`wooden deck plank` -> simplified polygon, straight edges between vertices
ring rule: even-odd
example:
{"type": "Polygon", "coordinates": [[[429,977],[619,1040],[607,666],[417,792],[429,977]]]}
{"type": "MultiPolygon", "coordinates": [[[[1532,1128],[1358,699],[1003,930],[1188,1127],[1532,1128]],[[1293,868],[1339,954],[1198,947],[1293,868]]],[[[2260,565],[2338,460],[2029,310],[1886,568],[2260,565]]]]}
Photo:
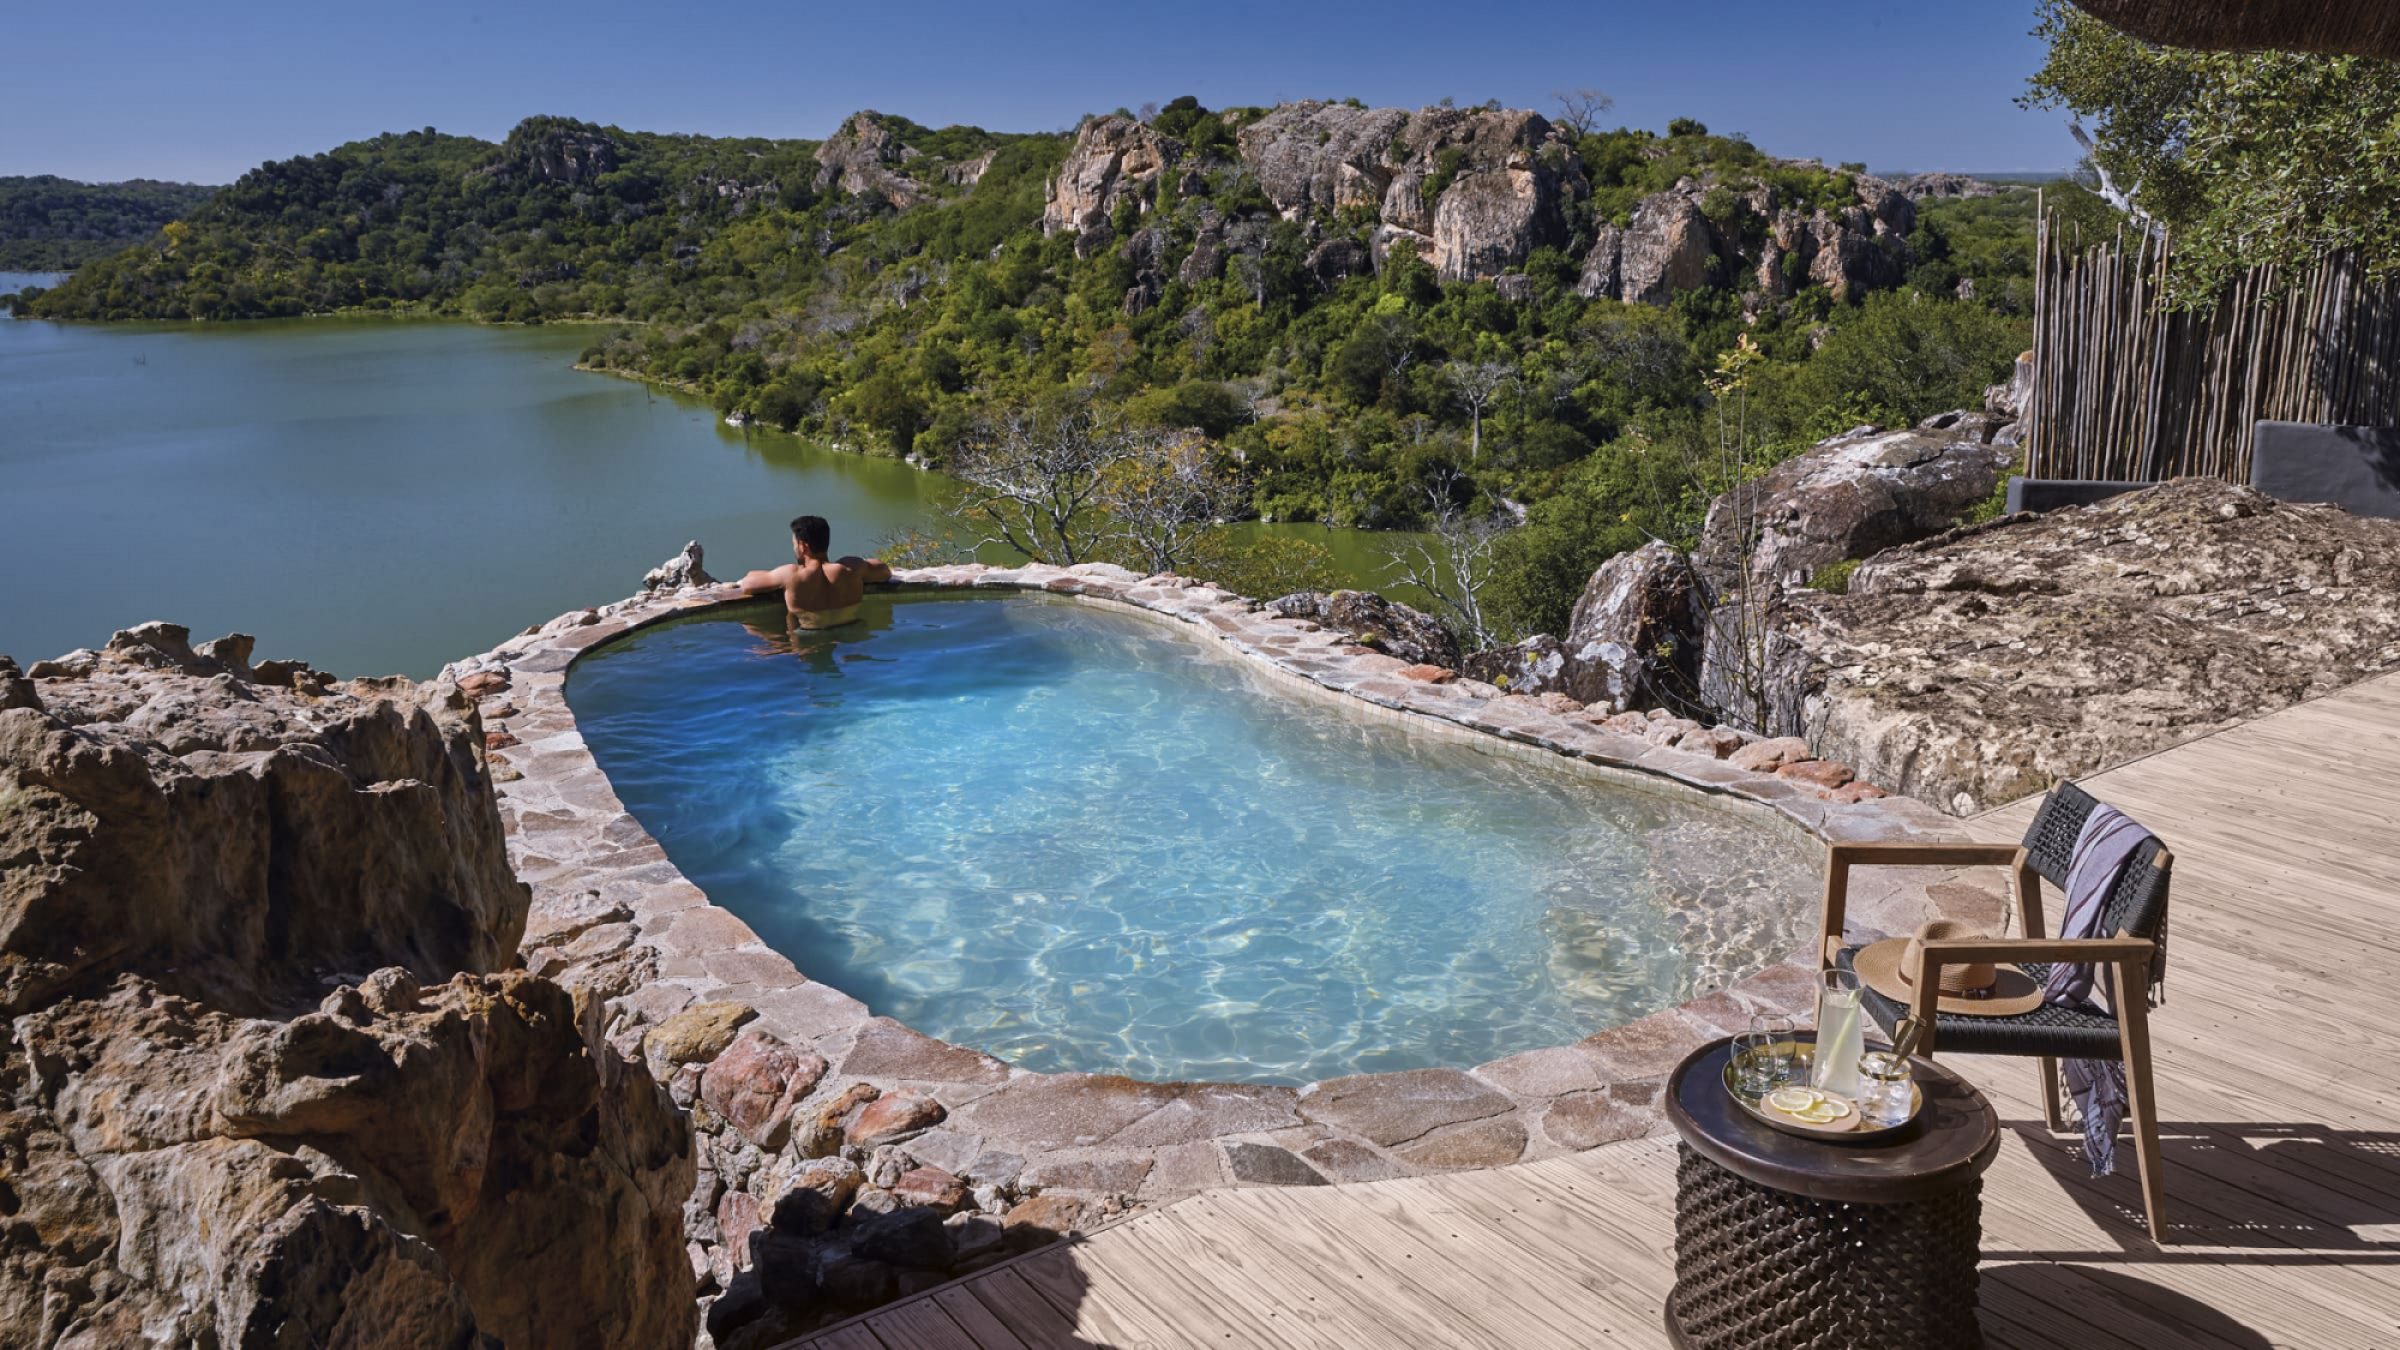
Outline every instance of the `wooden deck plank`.
{"type": "Polygon", "coordinates": [[[933,1299],[916,1298],[902,1301],[866,1321],[862,1326],[886,1350],[958,1350],[959,1345],[972,1343],[964,1329],[933,1299]]]}
{"type": "Polygon", "coordinates": [[[939,1305],[961,1331],[960,1347],[976,1346],[980,1350],[1032,1350],[1025,1341],[1018,1336],[969,1290],[954,1285],[930,1292],[929,1300],[939,1305]]]}
{"type": "MultiPolygon", "coordinates": [[[[2388,1350],[2400,1344],[2400,1027],[2390,991],[2400,988],[2400,773],[2400,675],[2388,675],[2081,780],[2159,832],[2177,855],[2167,1004],[2152,1016],[2172,1243],[2158,1247],[2143,1231],[2128,1139],[2115,1177],[2088,1177],[2078,1137],[2047,1132],[2030,1061],[1968,1056],[1944,1057],[1988,1094],[2005,1121],[2002,1149],[1985,1181],[1985,1329],[1994,1347],[2388,1350]]],[[[1656,1136],[1508,1168],[1338,1187],[1215,1191],[1111,1228],[1042,1259],[1056,1266],[1003,1266],[927,1296],[966,1346],[1011,1350],[1103,1344],[1460,1347],[1664,1346],[1657,1310],[1672,1280],[1674,1141],[1656,1136]]],[[[921,1314],[885,1324],[899,1305],[811,1348],[889,1350],[944,1329],[921,1314]]],[[[1970,823],[1979,838],[2018,837],[2038,803],[2027,799],[1970,823]]],[[[2065,906],[2053,892],[2044,909],[2053,924],[2065,906]]]]}

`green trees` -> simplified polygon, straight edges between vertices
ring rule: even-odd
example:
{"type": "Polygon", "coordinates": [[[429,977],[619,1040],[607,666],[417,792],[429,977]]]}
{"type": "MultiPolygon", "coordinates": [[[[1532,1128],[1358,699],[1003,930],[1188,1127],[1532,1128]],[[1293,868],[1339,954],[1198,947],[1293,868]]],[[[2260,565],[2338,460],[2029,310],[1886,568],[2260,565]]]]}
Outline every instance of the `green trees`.
{"type": "Polygon", "coordinates": [[[219,190],[213,187],[143,180],[106,184],[85,184],[47,175],[27,177],[0,177],[0,271],[62,271],[77,268],[153,235],[160,228],[200,206],[219,190]]]}
{"type": "Polygon", "coordinates": [[[2336,250],[2356,249],[2377,274],[2400,269],[2400,135],[2400,64],[2367,58],[2271,52],[2201,52],[2156,46],[2129,37],[2056,0],[2044,0],[2035,33],[2050,43],[2048,58],[2023,101],[2034,107],[2062,107],[2092,122],[2091,162],[2141,212],[2169,230],[2176,240],[2176,285],[2186,297],[2205,296],[2237,272],[2260,263],[2297,264],[2336,250]]]}
{"type": "Polygon", "coordinates": [[[1983,390],[2022,351],[2030,336],[2028,324],[1972,305],[1950,303],[1916,292],[1885,292],[1869,296],[1855,312],[1839,316],[1832,334],[1800,371],[1796,389],[1786,394],[1799,405],[1780,410],[1802,435],[1812,440],[1862,422],[1906,426],[1942,410],[1980,405],[1983,390]]]}
{"type": "MultiPolygon", "coordinates": [[[[45,316],[238,318],[350,308],[422,311],[500,321],[609,320],[584,363],[687,387],[725,413],[970,475],[993,462],[989,428],[1013,410],[1083,406],[1109,427],[1154,439],[1196,432],[1241,491],[1176,524],[1166,550],[1254,591],[1323,574],[1323,552],[1301,538],[1217,524],[1219,515],[1375,527],[1524,520],[1488,542],[1476,627],[1511,633],[1561,627],[1585,576],[1608,555],[1652,537],[1688,536],[1707,502],[1705,373],[1744,339],[1756,346],[1746,387],[1761,454],[1781,454],[1861,420],[1903,421],[1974,401],[2016,353],[2033,213],[2022,196],[1925,206],[1909,294],[1847,305],[1797,274],[1785,299],[1754,294],[1744,268],[1660,308],[1576,295],[1582,261],[1599,229],[1686,176],[1721,186],[1706,201],[1729,231],[1755,230],[1749,184],[1805,210],[1856,200],[1849,173],[1770,160],[1747,143],[1680,121],[1667,134],[1596,127],[1597,95],[1566,123],[1593,189],[1507,283],[1446,281],[1400,237],[1370,272],[1309,262],[1326,245],[1373,248],[1375,214],[1353,210],[1285,220],[1233,152],[1245,111],[1176,98],[1151,117],[1185,154],[1148,212],[1125,207],[1105,239],[1043,232],[1044,199],[1069,144],[1065,135],[1011,136],[883,118],[884,129],[918,153],[889,166],[917,186],[908,210],[819,181],[816,142],[650,135],[560,118],[533,118],[499,143],[410,130],[260,167],[183,217],[24,306],[45,316]]],[[[1016,531],[1048,557],[1142,553],[1113,534],[1075,538],[1101,499],[1088,494],[1045,539],[1016,531]]],[[[1188,474],[1145,480],[1173,500],[1188,474]]]]}

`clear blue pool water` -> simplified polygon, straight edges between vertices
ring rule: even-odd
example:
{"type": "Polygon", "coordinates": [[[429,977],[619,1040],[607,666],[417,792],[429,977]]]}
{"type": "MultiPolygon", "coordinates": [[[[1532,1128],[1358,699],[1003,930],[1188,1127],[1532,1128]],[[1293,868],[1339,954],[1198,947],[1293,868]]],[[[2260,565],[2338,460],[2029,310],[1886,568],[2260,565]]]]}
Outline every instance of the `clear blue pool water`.
{"type": "Polygon", "coordinates": [[[770,606],[654,627],[586,657],[567,689],[585,738],[620,796],[686,874],[810,974],[923,1031],[1036,1069],[1274,1083],[1483,1060],[1575,1039],[1685,999],[1779,957],[1802,941],[1813,858],[1797,839],[1694,795],[1624,787],[1360,718],[1298,693],[1161,621],[1050,598],[869,599],[859,626],[793,637],[770,606]]]}

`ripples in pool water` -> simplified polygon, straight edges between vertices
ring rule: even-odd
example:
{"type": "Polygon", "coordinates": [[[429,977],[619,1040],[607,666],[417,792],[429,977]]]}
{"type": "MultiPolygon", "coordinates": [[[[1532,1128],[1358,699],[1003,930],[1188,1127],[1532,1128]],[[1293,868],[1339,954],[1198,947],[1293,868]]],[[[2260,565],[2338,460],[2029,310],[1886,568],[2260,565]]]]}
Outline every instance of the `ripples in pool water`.
{"type": "Polygon", "coordinates": [[[1811,860],[1798,840],[1691,794],[1626,787],[1346,714],[1154,619],[1053,599],[868,599],[860,625],[792,636],[766,606],[655,627],[593,654],[575,667],[568,691],[586,740],[620,796],[686,874],[808,973],[923,1031],[1036,1069],[1271,1083],[1484,1060],[1572,1040],[1675,1003],[1778,958],[1802,941],[1811,860]]]}

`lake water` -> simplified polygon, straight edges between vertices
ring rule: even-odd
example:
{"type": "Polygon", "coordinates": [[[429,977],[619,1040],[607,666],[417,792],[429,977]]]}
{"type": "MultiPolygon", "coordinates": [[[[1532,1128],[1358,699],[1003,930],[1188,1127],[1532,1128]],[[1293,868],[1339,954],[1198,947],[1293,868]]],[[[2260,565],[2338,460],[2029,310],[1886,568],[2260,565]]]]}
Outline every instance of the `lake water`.
{"type": "MultiPolygon", "coordinates": [[[[630,593],[644,571],[696,537],[718,576],[788,560],[788,518],[807,511],[829,518],[837,548],[865,550],[893,531],[937,519],[946,481],[894,461],[830,451],[786,435],[729,429],[704,405],[570,366],[598,330],[359,318],[210,325],[68,325],[0,320],[0,650],[25,662],[104,642],[111,632],[153,618],[185,623],[199,639],[239,630],[259,637],[259,655],[303,659],[338,674],[431,674],[448,660],[485,649],[530,623],[630,593]]],[[[1357,582],[1380,576],[1380,540],[1320,529],[1357,582]]]]}
{"type": "Polygon", "coordinates": [[[655,626],[586,656],[566,687],[583,736],[620,797],[689,877],[808,973],[923,1031],[1035,1068],[1293,1084],[1353,1072],[1460,1066],[1582,1038],[1754,972],[1800,941],[1813,855],[1791,838],[1703,798],[1602,782],[1344,713],[1290,691],[1169,623],[1045,597],[869,599],[856,624],[789,635],[776,605],[655,626]]]}

